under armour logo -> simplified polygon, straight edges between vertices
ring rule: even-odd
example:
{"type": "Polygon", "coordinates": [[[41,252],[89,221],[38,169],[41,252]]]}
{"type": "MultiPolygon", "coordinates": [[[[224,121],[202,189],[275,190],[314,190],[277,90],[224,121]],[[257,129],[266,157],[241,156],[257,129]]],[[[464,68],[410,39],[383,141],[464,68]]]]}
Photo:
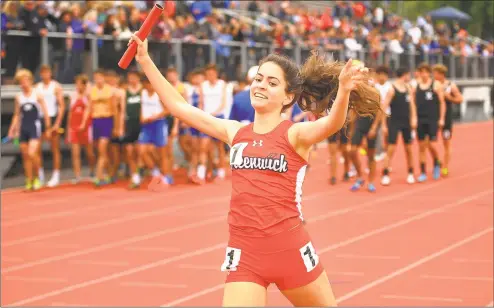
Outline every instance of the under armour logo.
{"type": "Polygon", "coordinates": [[[253,145],[254,147],[257,146],[263,146],[263,140],[259,140],[261,141],[253,141],[253,145]]]}
{"type": "Polygon", "coordinates": [[[429,91],[425,93],[426,95],[426,100],[432,100],[433,98],[433,93],[429,91]]]}

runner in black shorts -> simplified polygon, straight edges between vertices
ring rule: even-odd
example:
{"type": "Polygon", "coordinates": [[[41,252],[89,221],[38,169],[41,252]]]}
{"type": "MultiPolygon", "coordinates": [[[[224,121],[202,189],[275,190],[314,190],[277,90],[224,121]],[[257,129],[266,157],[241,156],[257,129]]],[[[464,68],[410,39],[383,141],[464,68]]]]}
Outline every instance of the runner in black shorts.
{"type": "Polygon", "coordinates": [[[352,191],[358,191],[364,183],[362,169],[359,157],[358,156],[358,149],[362,142],[364,137],[367,139],[367,152],[369,172],[368,179],[368,185],[367,187],[369,192],[375,192],[376,190],[374,182],[375,178],[376,160],[375,162],[376,142],[376,138],[377,132],[382,116],[381,114],[377,114],[374,118],[370,117],[359,117],[356,121],[351,141],[350,157],[355,167],[357,174],[357,179],[355,183],[351,188],[352,191]]]}
{"type": "Polygon", "coordinates": [[[444,126],[446,107],[443,88],[440,83],[433,80],[430,75],[432,70],[429,65],[424,63],[418,67],[420,77],[414,90],[415,94],[415,100],[417,111],[418,124],[417,125],[417,135],[419,142],[419,157],[421,173],[417,181],[422,182],[427,181],[426,168],[426,152],[428,148],[432,156],[434,164],[433,175],[433,179],[439,179],[441,165],[436,145],[437,139],[437,133],[439,128],[444,126]]]}
{"type": "Polygon", "coordinates": [[[384,160],[384,164],[383,175],[381,181],[381,185],[389,185],[391,180],[389,176],[389,170],[394,153],[396,148],[397,138],[400,132],[403,139],[406,155],[408,170],[407,182],[410,184],[415,183],[413,171],[413,161],[411,144],[412,142],[412,130],[416,129],[417,125],[417,120],[416,107],[414,101],[413,93],[408,83],[410,82],[410,73],[408,69],[401,68],[396,71],[397,80],[393,83],[384,100],[383,110],[390,108],[390,117],[383,118],[382,125],[383,134],[387,136],[387,154],[384,160]]]}
{"type": "Polygon", "coordinates": [[[328,145],[330,160],[330,182],[332,185],[336,184],[336,179],[337,167],[338,163],[337,154],[338,150],[340,151],[342,156],[344,160],[344,172],[343,181],[349,181],[349,175],[350,159],[348,153],[348,129],[346,125],[338,132],[334,134],[328,138],[328,145]]]}
{"type": "Polygon", "coordinates": [[[40,114],[43,114],[43,120],[46,129],[45,138],[51,133],[51,124],[42,95],[38,94],[33,86],[33,75],[29,70],[21,69],[15,74],[15,80],[19,82],[21,90],[15,97],[15,106],[13,118],[8,133],[8,137],[12,140],[15,136],[19,136],[20,147],[26,180],[25,190],[30,190],[32,189],[37,190],[41,188],[41,183],[39,179],[40,153],[39,149],[41,136],[42,136],[40,114]]]}
{"type": "Polygon", "coordinates": [[[141,124],[140,125],[142,93],[141,76],[137,71],[129,71],[127,75],[127,88],[124,94],[124,104],[123,108],[124,122],[123,120],[124,126],[122,134],[123,137],[121,141],[124,147],[126,158],[126,160],[130,170],[131,178],[130,188],[135,188],[139,187],[141,181],[137,167],[138,155],[137,142],[139,137],[141,124]]]}
{"type": "Polygon", "coordinates": [[[446,79],[447,70],[446,66],[441,64],[437,64],[432,67],[434,80],[442,85],[444,90],[444,94],[446,105],[446,110],[445,121],[444,126],[442,130],[442,136],[444,148],[444,158],[442,162],[442,175],[447,176],[449,172],[449,163],[451,156],[451,143],[453,123],[452,106],[454,104],[461,104],[463,101],[463,97],[460,91],[455,83],[450,81],[446,79]]]}

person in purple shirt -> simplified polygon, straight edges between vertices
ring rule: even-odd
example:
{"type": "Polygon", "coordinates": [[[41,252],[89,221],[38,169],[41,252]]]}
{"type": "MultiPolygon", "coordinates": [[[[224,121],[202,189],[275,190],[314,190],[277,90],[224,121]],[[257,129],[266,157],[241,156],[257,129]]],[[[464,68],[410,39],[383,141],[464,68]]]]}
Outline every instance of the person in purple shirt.
{"type": "MultiPolygon", "coordinates": [[[[71,66],[72,70],[70,78],[71,83],[74,79],[74,77],[82,73],[83,69],[83,55],[85,48],[85,39],[74,39],[73,42],[71,52],[71,66]]],[[[84,34],[86,30],[86,26],[81,18],[81,9],[80,4],[76,3],[71,6],[72,17],[71,24],[71,30],[73,34],[84,34]]]]}

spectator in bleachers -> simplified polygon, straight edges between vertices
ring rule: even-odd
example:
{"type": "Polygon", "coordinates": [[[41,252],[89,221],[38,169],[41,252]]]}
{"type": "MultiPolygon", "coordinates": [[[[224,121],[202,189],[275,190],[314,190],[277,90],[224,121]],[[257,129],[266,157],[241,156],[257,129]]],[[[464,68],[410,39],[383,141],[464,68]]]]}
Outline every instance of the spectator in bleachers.
{"type": "MultiPolygon", "coordinates": [[[[2,49],[5,53],[5,59],[2,55],[2,62],[3,66],[6,70],[6,76],[10,78],[14,76],[18,62],[21,60],[21,56],[19,52],[23,39],[22,37],[10,36],[2,36],[2,49]]],[[[18,15],[19,9],[19,3],[15,1],[6,1],[3,9],[1,15],[1,27],[2,33],[9,30],[22,30],[23,24],[18,15]]]]}
{"type": "MultiPolygon", "coordinates": [[[[72,45],[70,51],[70,63],[71,73],[69,77],[69,81],[73,81],[75,76],[81,74],[83,70],[83,54],[85,50],[85,39],[76,38],[72,40],[72,45]]],[[[85,33],[87,27],[84,23],[82,19],[82,12],[79,3],[75,3],[70,8],[72,17],[70,25],[71,33],[80,35],[85,33]]]]}
{"type": "Polygon", "coordinates": [[[44,18],[39,15],[40,11],[37,10],[35,1],[24,1],[24,2],[19,11],[18,17],[23,26],[22,30],[26,30],[30,32],[31,36],[27,37],[22,37],[21,42],[22,49],[20,49],[21,55],[22,66],[32,72],[36,72],[40,63],[40,58],[39,51],[41,48],[41,36],[47,36],[48,30],[44,22],[44,18]]]}
{"type": "Polygon", "coordinates": [[[193,2],[190,7],[190,11],[194,17],[196,21],[200,24],[202,24],[207,21],[206,17],[210,15],[212,13],[212,9],[211,2],[208,0],[204,0],[206,1],[193,1],[193,2]]]}

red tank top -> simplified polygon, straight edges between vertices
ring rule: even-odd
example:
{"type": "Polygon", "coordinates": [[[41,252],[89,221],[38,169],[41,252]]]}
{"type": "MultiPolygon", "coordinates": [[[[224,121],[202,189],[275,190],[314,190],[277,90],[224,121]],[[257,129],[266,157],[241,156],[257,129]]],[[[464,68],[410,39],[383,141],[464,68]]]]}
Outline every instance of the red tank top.
{"type": "Polygon", "coordinates": [[[231,233],[247,236],[253,236],[257,237],[273,235],[289,229],[301,223],[302,218],[301,203],[302,186],[306,172],[307,162],[295,150],[288,140],[288,130],[294,123],[286,119],[268,134],[254,134],[252,123],[241,128],[233,139],[230,155],[230,163],[232,170],[232,194],[228,219],[231,233]]]}
{"type": "MultiPolygon", "coordinates": [[[[87,107],[87,100],[80,97],[76,98],[76,97],[75,93],[72,97],[71,102],[71,118],[70,125],[72,129],[77,129],[81,124],[83,120],[87,107]]],[[[86,127],[91,123],[91,119],[89,116],[88,123],[86,123],[86,127]]]]}

